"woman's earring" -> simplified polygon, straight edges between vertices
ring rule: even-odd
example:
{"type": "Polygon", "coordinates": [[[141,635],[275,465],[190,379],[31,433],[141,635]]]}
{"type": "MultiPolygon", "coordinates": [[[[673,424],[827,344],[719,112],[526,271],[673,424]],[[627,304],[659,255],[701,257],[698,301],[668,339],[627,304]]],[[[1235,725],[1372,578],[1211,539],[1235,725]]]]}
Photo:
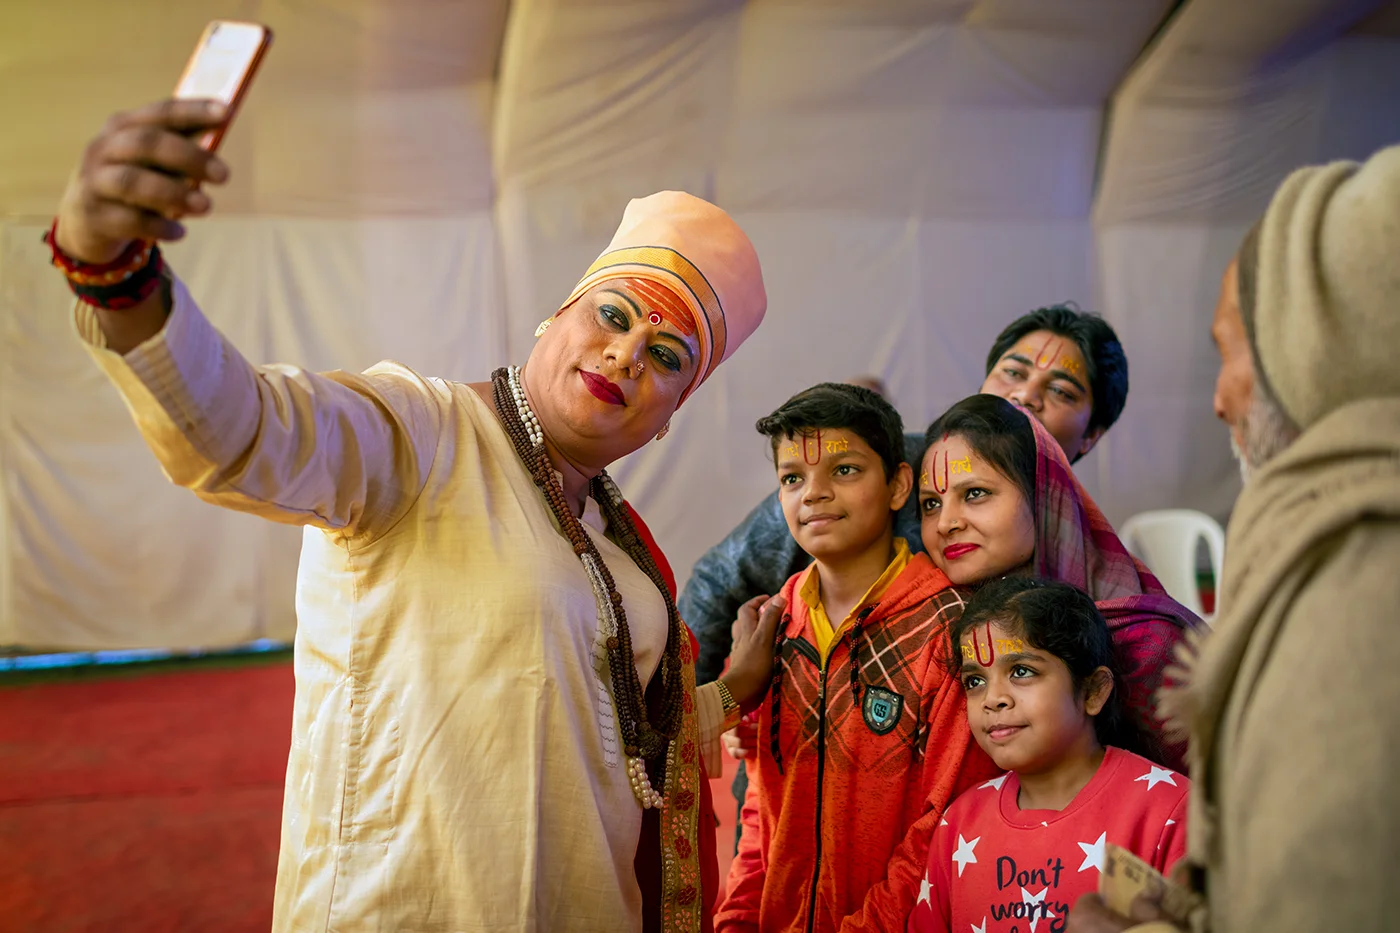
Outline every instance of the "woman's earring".
{"type": "Polygon", "coordinates": [[[666,437],[669,432],[671,426],[669,420],[663,426],[659,432],[655,435],[655,439],[659,441],[666,437]]]}
{"type": "Polygon", "coordinates": [[[536,329],[534,335],[537,338],[541,337],[551,325],[553,318],[548,318],[541,322],[536,329]]]}

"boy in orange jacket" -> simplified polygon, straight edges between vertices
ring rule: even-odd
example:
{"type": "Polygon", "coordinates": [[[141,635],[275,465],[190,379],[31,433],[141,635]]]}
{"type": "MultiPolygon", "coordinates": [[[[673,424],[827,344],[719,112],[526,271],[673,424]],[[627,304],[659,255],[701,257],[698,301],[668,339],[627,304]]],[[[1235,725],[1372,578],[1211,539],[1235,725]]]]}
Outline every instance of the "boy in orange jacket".
{"type": "Polygon", "coordinates": [[[750,762],[742,840],[715,923],[716,933],[740,931],[838,931],[902,929],[918,891],[930,838],[947,804],[962,791],[1000,773],[972,739],[960,685],[945,669],[947,626],[961,614],[963,599],[925,554],[912,555],[905,541],[893,534],[895,515],[913,490],[912,468],[904,461],[903,425],[898,414],[880,395],[860,387],[826,382],[799,393],[756,426],[772,443],[782,509],[792,535],[815,562],[788,580],[782,591],[789,610],[780,624],[773,687],[760,715],[758,757],[750,762]]]}

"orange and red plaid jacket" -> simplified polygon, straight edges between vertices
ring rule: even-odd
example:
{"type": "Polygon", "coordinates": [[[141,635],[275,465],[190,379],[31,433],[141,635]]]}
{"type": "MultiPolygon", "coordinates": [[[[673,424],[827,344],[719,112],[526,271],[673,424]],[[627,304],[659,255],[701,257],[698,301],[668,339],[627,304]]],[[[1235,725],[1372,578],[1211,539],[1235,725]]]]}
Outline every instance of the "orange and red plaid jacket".
{"type": "Polygon", "coordinates": [[[902,930],[916,898],[930,840],[944,809],[960,792],[1001,773],[975,743],[966,718],[965,698],[959,681],[947,672],[947,628],[961,613],[965,601],[925,554],[918,554],[875,604],[860,608],[855,621],[832,646],[823,670],[806,605],[797,594],[808,569],[791,577],[783,589],[791,613],[781,623],[773,693],[760,712],[758,757],[749,764],[750,781],[740,850],[730,870],[726,896],[715,918],[715,931],[805,931],[902,930]]]}

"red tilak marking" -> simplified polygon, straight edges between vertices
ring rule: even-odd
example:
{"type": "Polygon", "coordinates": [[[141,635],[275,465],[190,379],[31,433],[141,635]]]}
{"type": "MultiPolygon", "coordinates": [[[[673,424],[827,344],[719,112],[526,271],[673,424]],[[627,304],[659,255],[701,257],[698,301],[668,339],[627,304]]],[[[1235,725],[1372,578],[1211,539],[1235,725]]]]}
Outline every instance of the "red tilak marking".
{"type": "Polygon", "coordinates": [[[803,434],[802,452],[804,463],[808,465],[816,465],[820,462],[822,449],[821,446],[821,431],[817,430],[814,434],[803,434]],[[813,448],[816,453],[816,459],[809,459],[808,454],[808,444],[809,440],[814,441],[813,448]]]}
{"type": "Polygon", "coordinates": [[[985,625],[987,641],[987,646],[990,657],[985,660],[982,658],[980,645],[975,628],[973,630],[974,650],[977,662],[980,666],[989,667],[995,663],[995,653],[992,638],[990,631],[990,622],[985,625]]]}
{"type": "Polygon", "coordinates": [[[1058,338],[1052,336],[1047,339],[1045,344],[1038,353],[1036,359],[1036,367],[1040,369],[1048,369],[1053,365],[1056,355],[1059,351],[1060,342],[1058,338]],[[1047,354],[1047,350],[1053,341],[1055,344],[1055,348],[1047,354]]]}
{"type": "Polygon", "coordinates": [[[649,315],[649,322],[654,326],[660,326],[663,320],[660,314],[653,312],[649,315]]]}
{"type": "Polygon", "coordinates": [[[935,490],[938,494],[942,495],[947,493],[950,487],[949,478],[949,454],[945,451],[943,454],[943,479],[942,486],[939,485],[937,473],[937,452],[934,453],[931,475],[931,480],[935,490]]]}

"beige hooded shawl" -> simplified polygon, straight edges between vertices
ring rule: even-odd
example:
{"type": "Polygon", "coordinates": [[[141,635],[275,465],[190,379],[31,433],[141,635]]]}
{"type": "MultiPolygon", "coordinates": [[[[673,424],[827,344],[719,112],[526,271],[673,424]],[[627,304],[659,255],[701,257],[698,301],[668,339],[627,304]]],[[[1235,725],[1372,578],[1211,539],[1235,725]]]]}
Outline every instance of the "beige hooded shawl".
{"type": "Polygon", "coordinates": [[[1286,179],[1259,228],[1257,298],[1251,329],[1259,367],[1302,436],[1250,478],[1238,501],[1228,531],[1221,617],[1192,665],[1190,684],[1175,711],[1190,723],[1193,788],[1189,850],[1210,907],[1193,925],[1219,933],[1243,931],[1374,931],[1400,929],[1392,891],[1400,853],[1400,709],[1400,146],[1382,151],[1361,166],[1349,162],[1303,169],[1286,179]]]}

